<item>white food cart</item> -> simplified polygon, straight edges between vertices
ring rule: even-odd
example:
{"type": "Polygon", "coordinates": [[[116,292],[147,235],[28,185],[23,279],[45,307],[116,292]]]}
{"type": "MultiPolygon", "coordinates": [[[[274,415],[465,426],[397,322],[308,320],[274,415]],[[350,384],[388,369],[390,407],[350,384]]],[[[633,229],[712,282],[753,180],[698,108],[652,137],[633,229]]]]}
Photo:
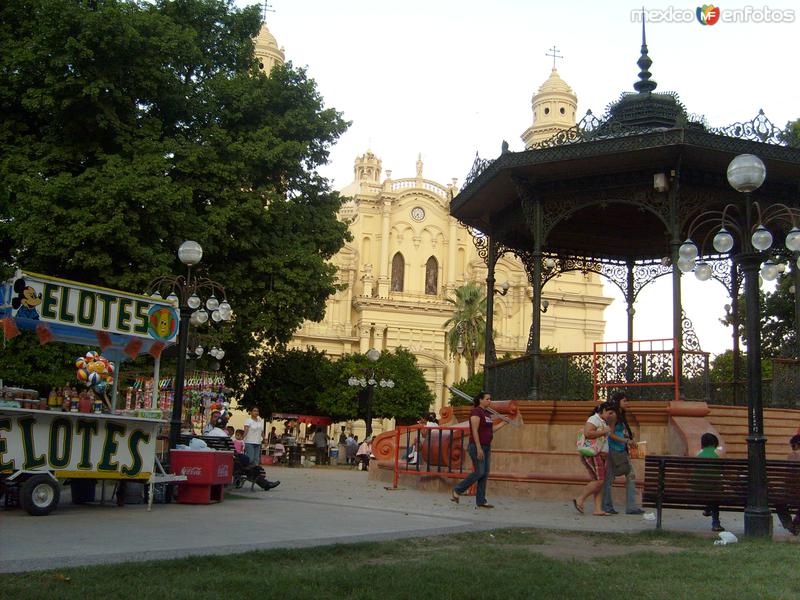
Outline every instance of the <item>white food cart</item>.
{"type": "Polygon", "coordinates": [[[148,482],[150,486],[150,500],[152,504],[153,483],[186,479],[163,474],[156,459],[157,436],[165,421],[159,418],[142,418],[116,410],[120,365],[125,360],[147,352],[155,358],[154,379],[154,400],[158,391],[158,374],[161,351],[176,340],[178,328],[177,310],[166,301],[18,270],[13,280],[0,284],[0,322],[6,339],[24,332],[35,332],[41,343],[62,342],[99,347],[104,356],[117,363],[111,395],[111,413],[73,412],[35,408],[18,406],[6,399],[0,409],[0,491],[17,496],[20,506],[32,515],[47,515],[57,506],[60,496],[60,480],[89,479],[148,482]]]}

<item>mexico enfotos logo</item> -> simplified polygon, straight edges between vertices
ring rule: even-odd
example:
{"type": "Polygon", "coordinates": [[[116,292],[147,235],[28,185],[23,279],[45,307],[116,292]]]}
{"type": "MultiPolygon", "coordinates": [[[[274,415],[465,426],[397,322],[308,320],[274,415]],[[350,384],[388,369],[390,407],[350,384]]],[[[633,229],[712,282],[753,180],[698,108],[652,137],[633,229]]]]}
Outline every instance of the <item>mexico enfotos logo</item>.
{"type": "Polygon", "coordinates": [[[649,23],[691,23],[696,22],[703,26],[712,26],[720,23],[727,24],[745,23],[762,24],[771,24],[794,23],[796,19],[795,9],[773,8],[765,5],[761,6],[748,5],[743,7],[732,8],[722,7],[711,4],[704,4],[693,9],[670,6],[662,9],[635,9],[631,11],[630,16],[632,22],[641,23],[643,19],[649,23]]]}

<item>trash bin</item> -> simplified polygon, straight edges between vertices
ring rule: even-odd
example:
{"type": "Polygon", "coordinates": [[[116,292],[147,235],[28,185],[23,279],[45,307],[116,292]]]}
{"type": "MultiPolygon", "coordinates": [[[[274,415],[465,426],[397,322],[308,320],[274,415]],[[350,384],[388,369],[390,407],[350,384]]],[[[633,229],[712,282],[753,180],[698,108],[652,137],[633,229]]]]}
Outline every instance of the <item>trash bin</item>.
{"type": "Polygon", "coordinates": [[[289,446],[288,451],[288,466],[292,467],[297,466],[301,464],[301,448],[298,444],[294,446],[289,446]]]}

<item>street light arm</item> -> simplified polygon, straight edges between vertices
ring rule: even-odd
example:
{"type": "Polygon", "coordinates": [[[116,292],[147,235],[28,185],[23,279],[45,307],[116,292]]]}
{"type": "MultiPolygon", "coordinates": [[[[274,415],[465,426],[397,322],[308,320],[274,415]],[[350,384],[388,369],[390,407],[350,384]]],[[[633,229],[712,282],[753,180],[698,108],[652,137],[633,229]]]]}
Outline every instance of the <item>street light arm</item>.
{"type": "MultiPolygon", "coordinates": [[[[782,221],[790,224],[793,228],[797,226],[797,219],[800,218],[800,212],[782,203],[776,203],[765,208],[763,215],[764,223],[771,223],[777,221],[782,221]]],[[[755,201],[753,205],[757,205],[755,201]]]]}
{"type": "Polygon", "coordinates": [[[208,278],[191,278],[190,272],[185,276],[181,275],[177,276],[162,276],[155,279],[150,283],[147,289],[147,296],[157,291],[160,295],[164,289],[168,289],[172,292],[179,292],[181,297],[181,301],[185,302],[192,294],[202,290],[210,290],[213,292],[219,292],[223,299],[227,297],[224,286],[208,278]]]}

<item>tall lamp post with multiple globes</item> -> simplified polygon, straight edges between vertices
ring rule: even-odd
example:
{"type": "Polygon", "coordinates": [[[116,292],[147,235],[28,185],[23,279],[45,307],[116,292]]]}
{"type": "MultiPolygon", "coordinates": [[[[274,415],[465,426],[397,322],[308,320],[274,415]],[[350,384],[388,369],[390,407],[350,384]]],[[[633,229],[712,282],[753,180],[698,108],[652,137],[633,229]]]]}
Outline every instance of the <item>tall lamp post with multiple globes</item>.
{"type": "MultiPolygon", "coordinates": [[[[351,376],[348,380],[348,384],[352,387],[367,389],[366,408],[366,439],[372,435],[372,405],[374,394],[374,389],[377,384],[383,388],[392,388],[396,385],[392,379],[382,377],[375,366],[363,370],[362,377],[351,376]],[[378,380],[374,379],[377,376],[381,378],[378,380]]],[[[367,359],[372,363],[376,363],[382,354],[375,348],[369,350],[366,354],[367,359]]]]}
{"type": "Polygon", "coordinates": [[[229,321],[232,317],[232,309],[226,298],[224,286],[210,279],[193,275],[192,268],[201,262],[203,252],[202,247],[196,241],[184,241],[178,249],[178,257],[187,268],[186,275],[160,277],[151,282],[148,293],[155,298],[162,298],[166,292],[166,299],[179,308],[179,327],[177,365],[176,371],[174,397],[170,426],[169,444],[171,449],[177,445],[182,422],[183,397],[185,373],[190,325],[200,326],[211,320],[215,322],[229,321]],[[206,296],[205,303],[200,296],[206,296]]]}
{"type": "MultiPolygon", "coordinates": [[[[746,535],[767,537],[771,532],[772,520],[768,505],[762,395],[759,273],[764,280],[774,280],[780,272],[776,257],[787,253],[783,250],[773,250],[773,236],[767,226],[788,230],[785,239],[786,250],[794,257],[800,252],[800,210],[780,203],[772,203],[762,208],[750,195],[765,182],[766,169],[762,161],[754,155],[745,154],[734,157],[727,169],[727,180],[735,190],[744,194],[744,206],[729,203],[720,211],[708,211],[697,216],[690,225],[687,239],[679,248],[678,268],[685,273],[693,270],[700,281],[711,279],[713,269],[703,258],[706,240],[714,234],[711,242],[715,251],[720,254],[732,253],[734,262],[742,269],[744,276],[745,322],[745,336],[747,345],[748,465],[748,496],[744,522],[746,535]],[[699,248],[692,239],[693,234],[705,235],[699,248]]],[[[796,266],[800,267],[800,257],[796,266]]]]}

